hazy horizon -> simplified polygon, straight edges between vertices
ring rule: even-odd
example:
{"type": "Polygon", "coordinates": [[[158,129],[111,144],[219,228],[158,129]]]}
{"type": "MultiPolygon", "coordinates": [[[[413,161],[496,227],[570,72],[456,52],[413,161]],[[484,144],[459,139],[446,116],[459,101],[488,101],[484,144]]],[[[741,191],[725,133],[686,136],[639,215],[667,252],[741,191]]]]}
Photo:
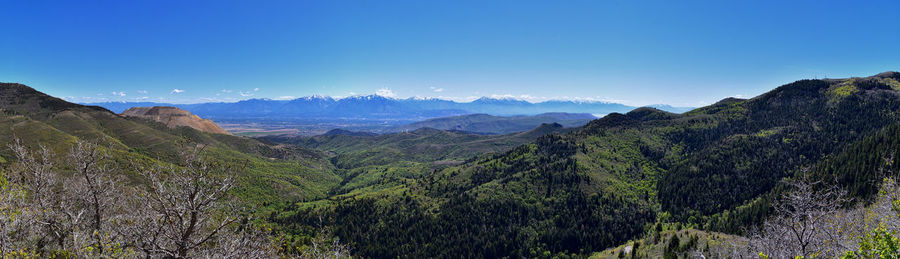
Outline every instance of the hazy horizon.
{"type": "Polygon", "coordinates": [[[614,102],[634,106],[661,104],[696,107],[710,104],[727,97],[751,97],[801,78],[868,76],[900,68],[900,53],[887,51],[900,37],[889,32],[900,16],[879,14],[885,10],[900,9],[900,3],[891,1],[822,4],[816,1],[693,2],[639,1],[577,1],[562,5],[539,1],[495,2],[464,1],[460,2],[295,2],[289,1],[224,3],[212,1],[172,2],[162,1],[55,3],[26,1],[4,3],[0,23],[9,37],[0,44],[0,81],[24,83],[49,94],[80,103],[115,101],[146,101],[172,103],[230,102],[254,98],[285,99],[312,95],[343,96],[374,94],[399,98],[428,97],[468,102],[479,97],[513,97],[533,102],[556,99],[581,99],[614,102]]]}

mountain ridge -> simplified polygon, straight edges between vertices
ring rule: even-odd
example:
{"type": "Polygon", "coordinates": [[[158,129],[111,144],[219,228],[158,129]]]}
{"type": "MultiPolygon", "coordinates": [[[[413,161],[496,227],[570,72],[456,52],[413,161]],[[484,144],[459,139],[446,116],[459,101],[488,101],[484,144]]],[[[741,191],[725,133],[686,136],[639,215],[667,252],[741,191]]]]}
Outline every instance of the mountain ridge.
{"type": "MultiPolygon", "coordinates": [[[[479,113],[504,116],[519,115],[531,115],[553,112],[604,114],[629,111],[637,107],[612,102],[581,100],[551,100],[534,103],[519,99],[483,97],[470,102],[461,102],[432,98],[393,98],[376,95],[361,95],[337,99],[326,96],[308,96],[289,100],[251,99],[234,102],[216,102],[189,104],[181,104],[142,102],[117,102],[83,103],[87,105],[101,106],[118,113],[135,106],[171,106],[180,108],[206,118],[238,118],[284,116],[302,116],[306,118],[320,117],[325,118],[347,117],[352,118],[416,118],[425,119],[479,113]]],[[[679,113],[691,108],[662,105],[653,105],[655,107],[679,113]]]]}
{"type": "Polygon", "coordinates": [[[545,113],[533,115],[508,116],[508,117],[485,114],[471,114],[431,119],[406,125],[395,127],[387,131],[392,132],[403,131],[407,131],[425,127],[443,130],[452,130],[485,134],[505,134],[530,130],[543,124],[554,123],[558,123],[566,127],[580,127],[597,118],[591,114],[583,113],[578,114],[553,112],[555,113],[545,113]]]}

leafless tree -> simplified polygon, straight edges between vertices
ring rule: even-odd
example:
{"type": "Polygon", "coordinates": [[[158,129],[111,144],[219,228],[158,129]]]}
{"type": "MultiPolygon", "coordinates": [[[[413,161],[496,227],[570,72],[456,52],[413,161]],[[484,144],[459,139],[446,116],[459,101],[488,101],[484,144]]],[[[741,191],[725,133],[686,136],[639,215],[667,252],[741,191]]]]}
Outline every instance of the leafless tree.
{"type": "Polygon", "coordinates": [[[329,259],[352,258],[349,248],[345,245],[341,244],[336,238],[329,242],[327,237],[332,236],[324,228],[312,241],[308,248],[302,251],[297,254],[291,255],[291,258],[308,258],[329,259]]]}
{"type": "MultiPolygon", "coordinates": [[[[229,192],[235,185],[234,177],[238,170],[205,162],[202,158],[202,148],[195,148],[183,154],[184,163],[177,165],[160,162],[151,166],[135,168],[147,181],[129,186],[123,177],[123,172],[111,158],[106,148],[77,140],[64,160],[57,160],[49,149],[41,147],[34,153],[17,140],[10,146],[17,160],[7,173],[0,177],[0,257],[27,250],[29,255],[48,256],[56,253],[88,258],[107,257],[183,258],[190,257],[221,258],[272,258],[278,255],[269,233],[260,229],[247,217],[250,213],[240,211],[240,203],[232,199],[229,192]]],[[[343,246],[336,244],[337,249],[335,255],[349,255],[343,246]]]]}
{"type": "Polygon", "coordinates": [[[845,196],[846,192],[838,187],[828,186],[819,182],[813,182],[805,177],[789,183],[793,189],[784,194],[774,206],[774,215],[764,223],[760,229],[751,235],[749,246],[751,251],[757,253],[761,252],[773,258],[792,258],[796,256],[808,256],[813,255],[829,258],[838,256],[849,248],[844,241],[851,222],[846,211],[842,211],[842,206],[846,201],[845,196]]]}
{"type": "Polygon", "coordinates": [[[2,172],[2,177],[0,177],[0,254],[6,254],[25,245],[23,242],[26,236],[24,232],[32,225],[34,217],[27,216],[22,209],[26,203],[26,192],[21,185],[15,183],[20,179],[17,175],[9,175],[9,172],[2,172]]]}
{"type": "Polygon", "coordinates": [[[0,221],[3,225],[2,250],[7,251],[13,250],[13,242],[17,248],[26,248],[39,253],[51,251],[66,251],[80,255],[107,256],[107,250],[120,240],[114,240],[115,227],[108,224],[119,213],[112,211],[118,208],[116,200],[120,198],[119,183],[113,176],[105,153],[95,145],[79,141],[74,144],[69,154],[70,162],[66,164],[74,168],[74,177],[64,178],[55,163],[54,155],[47,148],[41,147],[34,155],[17,139],[10,147],[19,162],[12,169],[2,195],[4,218],[0,221]]]}
{"type": "Polygon", "coordinates": [[[250,222],[246,222],[241,224],[230,231],[224,231],[211,242],[215,244],[211,249],[207,249],[199,252],[199,257],[212,258],[272,258],[279,257],[275,249],[269,234],[255,226],[250,222]]]}
{"type": "Polygon", "coordinates": [[[720,240],[714,239],[708,240],[707,247],[703,247],[696,250],[697,254],[703,255],[704,257],[711,258],[758,258],[758,255],[751,252],[748,245],[748,239],[740,237],[736,237],[733,239],[728,239],[720,240]]]}
{"type": "Polygon", "coordinates": [[[55,172],[55,166],[52,152],[42,145],[35,155],[28,151],[17,139],[10,147],[19,163],[12,170],[11,183],[22,189],[23,199],[18,209],[19,217],[26,218],[28,222],[19,222],[28,227],[18,232],[14,238],[35,251],[43,251],[50,246],[62,250],[69,249],[72,245],[71,235],[84,216],[84,211],[76,207],[71,197],[65,195],[65,191],[60,183],[58,172],[55,172]]]}
{"type": "Polygon", "coordinates": [[[124,241],[119,230],[119,224],[124,214],[130,209],[121,202],[127,198],[124,194],[128,192],[121,175],[117,174],[110,156],[98,146],[89,142],[77,141],[73,146],[69,154],[70,165],[74,167],[75,173],[72,178],[67,180],[64,186],[68,196],[75,200],[76,205],[84,210],[86,222],[73,233],[73,240],[77,248],[92,248],[80,250],[92,256],[110,256],[113,248],[122,246],[124,241]]]}
{"type": "Polygon", "coordinates": [[[149,181],[143,191],[142,200],[143,206],[136,211],[141,222],[135,222],[137,246],[148,256],[163,255],[167,257],[183,258],[193,256],[198,250],[207,249],[219,236],[224,229],[237,220],[235,216],[221,210],[226,209],[228,193],[234,185],[235,170],[205,162],[202,158],[202,148],[198,147],[182,153],[184,164],[180,167],[158,163],[154,166],[137,169],[149,181]]]}

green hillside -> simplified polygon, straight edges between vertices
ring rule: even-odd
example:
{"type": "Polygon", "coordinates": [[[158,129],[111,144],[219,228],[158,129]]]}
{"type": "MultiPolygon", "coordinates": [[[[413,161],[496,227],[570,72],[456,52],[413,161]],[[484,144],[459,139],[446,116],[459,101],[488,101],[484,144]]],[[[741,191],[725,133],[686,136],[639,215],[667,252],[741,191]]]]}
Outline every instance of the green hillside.
{"type": "MultiPolygon", "coordinates": [[[[648,254],[670,253],[673,236],[680,236],[676,247],[703,245],[718,236],[732,238],[765,219],[772,212],[772,205],[786,188],[783,180],[804,174],[845,188],[856,201],[867,201],[874,197],[882,178],[897,176],[900,148],[900,73],[889,72],[866,78],[803,80],[784,85],[752,99],[731,98],[679,115],[652,108],[639,108],[625,114],[614,113],[575,129],[547,123],[527,131],[502,135],[486,135],[424,128],[408,132],[381,135],[337,130],[315,137],[270,136],[257,139],[199,132],[187,127],[172,129],[152,121],[121,117],[102,108],[72,104],[18,84],[0,84],[0,140],[10,143],[16,137],[32,147],[42,143],[61,153],[78,139],[100,143],[121,166],[133,163],[178,163],[178,151],[199,143],[207,147],[210,161],[244,168],[234,192],[244,199],[264,206],[255,213],[272,226],[272,233],[284,234],[283,247],[299,247],[322,235],[323,228],[351,247],[354,254],[365,257],[461,257],[470,258],[578,256],[611,256],[630,244],[643,243],[648,254]],[[680,230],[681,226],[704,230],[680,230]]],[[[11,152],[0,149],[0,165],[8,164],[11,152]]]]}
{"type": "Polygon", "coordinates": [[[431,119],[402,126],[393,128],[392,131],[410,131],[422,128],[431,128],[445,130],[451,130],[490,134],[506,134],[516,132],[526,131],[543,124],[548,124],[557,123],[567,127],[579,127],[596,118],[590,114],[562,113],[542,113],[544,114],[513,116],[496,116],[485,114],[473,114],[431,119]]]}
{"type": "MultiPolygon", "coordinates": [[[[863,78],[796,81],[751,99],[730,99],[680,115],[644,108],[625,114],[610,114],[568,134],[542,136],[536,141],[499,154],[480,156],[463,164],[428,173],[387,195],[376,197],[345,197],[335,206],[311,208],[301,203],[273,218],[291,232],[301,233],[321,215],[338,236],[354,245],[361,255],[376,257],[526,257],[566,254],[587,254],[621,244],[642,234],[656,221],[679,222],[712,230],[738,233],[743,227],[758,223],[765,215],[782,179],[815,168],[823,174],[837,174],[844,178],[840,183],[852,188],[854,177],[835,167],[845,149],[858,145],[869,147],[880,141],[866,139],[889,133],[900,118],[900,94],[896,85],[900,73],[891,72],[863,78]]],[[[857,187],[856,195],[864,198],[869,187],[857,187]]],[[[896,147],[874,145],[879,149],[891,149],[896,147]]],[[[332,147],[339,157],[345,151],[332,147]]]]}
{"type": "MultiPolygon", "coordinates": [[[[315,199],[324,197],[328,189],[340,182],[340,178],[333,174],[334,169],[321,153],[294,147],[282,147],[264,144],[254,139],[217,134],[208,134],[186,127],[171,129],[160,123],[145,120],[122,117],[102,108],[73,104],[44,94],[22,84],[2,83],[0,90],[0,143],[11,143],[15,137],[21,140],[28,146],[46,145],[58,153],[65,153],[76,139],[95,142],[114,151],[115,157],[124,168],[132,162],[150,163],[158,161],[175,163],[178,159],[178,151],[195,144],[207,145],[208,156],[213,156],[218,162],[246,166],[245,175],[241,176],[241,187],[235,190],[246,200],[265,201],[277,198],[315,199]]],[[[1,157],[10,157],[10,149],[3,147],[0,152],[1,157]]]]}
{"type": "Polygon", "coordinates": [[[266,142],[295,145],[302,148],[319,150],[330,155],[330,160],[336,168],[336,172],[343,180],[338,188],[331,194],[369,195],[381,192],[402,189],[424,175],[449,166],[460,164],[479,155],[506,151],[523,144],[531,142],[543,135],[572,131],[559,124],[544,124],[527,131],[503,135],[482,135],[463,132],[448,131],[424,128],[409,132],[386,134],[381,135],[335,130],[320,136],[308,137],[284,136],[271,136],[258,138],[266,142]]]}

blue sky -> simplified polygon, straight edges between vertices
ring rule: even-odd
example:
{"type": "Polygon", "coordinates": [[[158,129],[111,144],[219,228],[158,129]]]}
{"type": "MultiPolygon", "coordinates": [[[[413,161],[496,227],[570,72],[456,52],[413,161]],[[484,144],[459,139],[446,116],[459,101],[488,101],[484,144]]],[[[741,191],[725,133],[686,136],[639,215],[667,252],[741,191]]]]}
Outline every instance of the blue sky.
{"type": "Polygon", "coordinates": [[[514,96],[534,101],[572,98],[612,100],[634,105],[662,103],[685,106],[701,106],[729,96],[752,97],[777,86],[800,78],[865,76],[889,70],[900,70],[899,1],[426,1],[79,1],[29,1],[0,1],[0,81],[25,83],[49,94],[80,102],[136,100],[178,102],[231,101],[250,98],[288,98],[315,94],[337,96],[376,93],[400,97],[426,96],[468,101],[475,96],[514,96]]]}

